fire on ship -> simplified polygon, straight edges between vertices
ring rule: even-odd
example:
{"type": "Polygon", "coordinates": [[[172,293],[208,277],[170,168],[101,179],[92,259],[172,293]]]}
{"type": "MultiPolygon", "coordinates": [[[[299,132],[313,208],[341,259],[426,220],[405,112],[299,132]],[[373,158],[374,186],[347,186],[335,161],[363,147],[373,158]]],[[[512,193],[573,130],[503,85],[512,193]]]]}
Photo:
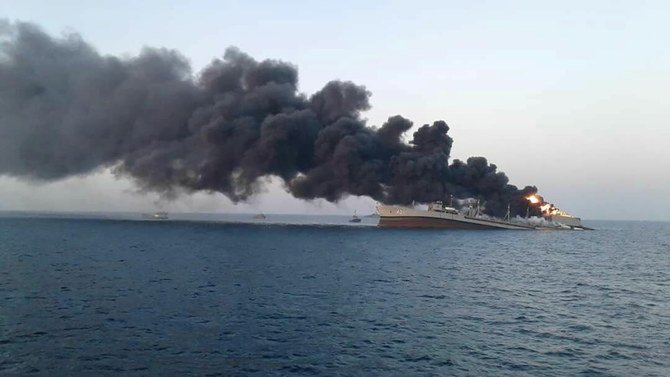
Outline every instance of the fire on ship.
{"type": "Polygon", "coordinates": [[[590,229],[583,226],[580,218],[571,215],[544,201],[542,197],[536,194],[526,197],[530,205],[539,205],[542,212],[542,217],[518,217],[512,217],[509,210],[504,218],[498,218],[482,215],[478,200],[476,206],[470,205],[459,210],[451,205],[447,206],[440,201],[434,202],[428,205],[427,209],[401,206],[383,205],[376,206],[380,218],[378,226],[393,228],[431,228],[454,229],[500,229],[515,230],[556,229],[581,230],[590,229]]]}

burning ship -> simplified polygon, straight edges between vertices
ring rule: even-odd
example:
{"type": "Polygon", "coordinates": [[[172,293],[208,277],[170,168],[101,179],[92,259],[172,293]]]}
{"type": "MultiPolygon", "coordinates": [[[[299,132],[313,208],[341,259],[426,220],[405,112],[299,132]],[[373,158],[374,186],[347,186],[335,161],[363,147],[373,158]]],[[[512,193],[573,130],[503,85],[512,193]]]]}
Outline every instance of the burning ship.
{"type": "Polygon", "coordinates": [[[383,227],[408,228],[433,228],[456,229],[497,229],[520,230],[545,229],[562,229],[583,230],[588,228],[583,227],[580,218],[574,217],[548,203],[544,203],[540,196],[532,195],[526,198],[531,204],[536,205],[541,204],[542,218],[529,218],[511,217],[509,207],[505,218],[498,218],[482,215],[478,201],[476,208],[471,206],[464,210],[458,210],[452,206],[446,206],[440,201],[431,203],[426,210],[409,207],[380,205],[376,208],[380,218],[378,226],[383,227]]]}

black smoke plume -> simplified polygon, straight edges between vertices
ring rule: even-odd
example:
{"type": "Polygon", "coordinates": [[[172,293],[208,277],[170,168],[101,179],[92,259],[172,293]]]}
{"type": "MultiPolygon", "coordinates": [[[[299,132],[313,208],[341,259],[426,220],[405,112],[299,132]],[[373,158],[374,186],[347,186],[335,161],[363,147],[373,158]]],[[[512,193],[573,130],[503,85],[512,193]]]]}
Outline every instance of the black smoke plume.
{"type": "MultiPolygon", "coordinates": [[[[222,59],[213,60],[201,73],[194,75],[187,60],[176,51],[159,48],[145,48],[137,57],[125,58],[102,55],[75,33],[55,39],[31,23],[0,21],[0,174],[36,181],[52,181],[109,167],[119,174],[133,178],[141,188],[166,195],[196,191],[219,192],[234,201],[242,201],[257,192],[265,176],[281,177],[287,191],[298,198],[337,201],[348,195],[364,195],[385,203],[408,204],[471,197],[482,199],[487,213],[502,216],[510,203],[513,213],[525,214],[528,202],[524,197],[538,191],[535,187],[518,188],[509,184],[507,176],[482,156],[449,162],[452,140],[444,120],[419,127],[408,144],[401,138],[414,124],[401,116],[393,116],[379,128],[368,127],[360,114],[369,108],[369,91],[349,81],[331,81],[310,97],[298,92],[298,71],[294,65],[276,60],[258,61],[234,48],[227,49],[222,59]]],[[[531,213],[538,214],[539,210],[534,206],[531,213]]]]}

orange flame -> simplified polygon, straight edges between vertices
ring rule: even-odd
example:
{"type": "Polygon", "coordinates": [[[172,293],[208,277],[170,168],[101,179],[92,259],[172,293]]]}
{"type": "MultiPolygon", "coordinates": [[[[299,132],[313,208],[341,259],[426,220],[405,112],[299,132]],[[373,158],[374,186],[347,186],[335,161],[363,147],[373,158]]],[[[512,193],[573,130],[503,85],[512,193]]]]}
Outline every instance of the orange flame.
{"type": "Polygon", "coordinates": [[[540,196],[534,194],[526,197],[526,199],[532,204],[540,204],[540,209],[543,215],[548,216],[558,215],[563,216],[567,216],[572,217],[567,213],[559,209],[552,204],[544,201],[540,196]]]}
{"type": "Polygon", "coordinates": [[[531,202],[529,203],[536,204],[540,202],[540,199],[535,195],[531,195],[525,198],[531,202]]]}

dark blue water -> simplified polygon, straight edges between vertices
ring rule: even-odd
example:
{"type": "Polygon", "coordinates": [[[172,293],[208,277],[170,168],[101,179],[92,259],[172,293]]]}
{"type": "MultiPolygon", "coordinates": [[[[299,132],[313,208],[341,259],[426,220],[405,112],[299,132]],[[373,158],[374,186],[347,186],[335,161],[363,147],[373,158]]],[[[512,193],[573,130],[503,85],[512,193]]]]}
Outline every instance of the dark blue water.
{"type": "Polygon", "coordinates": [[[598,231],[447,231],[385,230],[368,227],[313,227],[185,222],[145,222],[73,219],[0,218],[0,375],[327,375],[670,375],[670,223],[590,222],[598,231]]]}

